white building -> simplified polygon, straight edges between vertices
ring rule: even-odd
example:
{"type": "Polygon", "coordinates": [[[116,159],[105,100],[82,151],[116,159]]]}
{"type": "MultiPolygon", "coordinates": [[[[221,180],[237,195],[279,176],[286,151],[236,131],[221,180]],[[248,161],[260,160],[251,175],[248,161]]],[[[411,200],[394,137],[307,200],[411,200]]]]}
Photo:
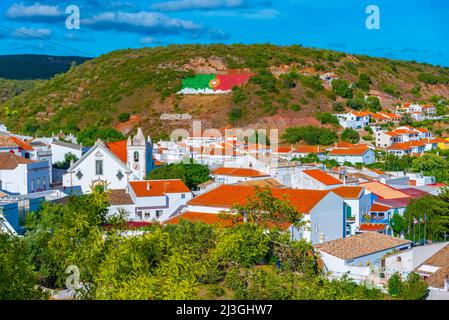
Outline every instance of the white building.
{"type": "Polygon", "coordinates": [[[359,130],[364,128],[370,124],[370,120],[373,115],[373,113],[369,112],[360,112],[352,111],[346,114],[337,114],[333,115],[336,116],[338,120],[340,125],[345,128],[350,128],[355,130],[359,130]]]}
{"type": "Polygon", "coordinates": [[[70,153],[74,155],[79,159],[81,158],[83,154],[82,149],[83,151],[83,147],[80,145],[75,144],[61,141],[53,141],[51,144],[52,160],[52,164],[54,164],[58,162],[64,162],[65,160],[65,155],[70,153]]]}
{"type": "Polygon", "coordinates": [[[375,281],[380,278],[379,275],[385,264],[385,256],[393,251],[406,250],[411,247],[411,241],[396,238],[383,234],[372,232],[360,234],[345,238],[331,241],[316,245],[314,246],[319,252],[324,263],[326,270],[334,277],[341,277],[345,275],[356,281],[375,281]]]}
{"type": "Polygon", "coordinates": [[[140,127],[136,135],[132,140],[130,136],[127,140],[105,144],[99,139],[94,146],[75,163],[69,168],[63,179],[63,184],[64,188],[80,187],[83,193],[90,193],[92,187],[98,185],[104,186],[110,189],[125,189],[130,181],[135,181],[144,180],[154,167],[154,161],[152,157],[152,144],[150,138],[146,139],[140,127]]]}
{"type": "Polygon", "coordinates": [[[292,187],[296,189],[323,190],[329,190],[343,185],[343,182],[337,179],[323,171],[318,169],[312,169],[308,170],[304,170],[300,171],[292,177],[293,183],[292,187]]]}
{"type": "Polygon", "coordinates": [[[0,153],[0,189],[13,193],[26,194],[48,190],[50,182],[50,164],[46,161],[36,161],[24,158],[12,153],[0,153]]]}
{"type": "Polygon", "coordinates": [[[176,215],[186,208],[186,203],[192,199],[192,193],[181,180],[154,180],[150,181],[131,181],[126,189],[116,190],[111,190],[110,197],[111,206],[109,209],[109,214],[116,214],[120,208],[128,212],[128,220],[132,221],[136,221],[155,222],[153,221],[163,222],[169,219],[172,215],[176,215]]]}
{"type": "Polygon", "coordinates": [[[375,154],[373,150],[368,148],[349,148],[347,149],[334,149],[329,152],[328,157],[329,160],[336,160],[339,164],[343,164],[347,162],[354,165],[359,163],[364,164],[371,164],[375,162],[375,154]]]}
{"type": "Polygon", "coordinates": [[[267,179],[271,176],[258,171],[253,169],[237,168],[227,168],[223,167],[215,170],[211,173],[211,175],[217,183],[224,184],[237,184],[242,182],[267,179]]]}

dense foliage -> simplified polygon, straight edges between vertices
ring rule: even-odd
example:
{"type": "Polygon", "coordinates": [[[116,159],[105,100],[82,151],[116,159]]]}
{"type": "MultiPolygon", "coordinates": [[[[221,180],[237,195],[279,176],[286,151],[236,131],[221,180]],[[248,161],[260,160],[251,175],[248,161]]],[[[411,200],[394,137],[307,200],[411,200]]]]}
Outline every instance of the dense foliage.
{"type": "Polygon", "coordinates": [[[314,127],[315,126],[307,126],[305,127],[293,127],[286,129],[286,130],[282,137],[283,140],[288,143],[296,143],[303,140],[306,144],[313,145],[329,145],[337,141],[338,137],[336,133],[330,129],[314,127]]]}
{"type": "Polygon", "coordinates": [[[206,166],[198,164],[190,164],[181,163],[177,164],[164,165],[150,172],[149,178],[150,180],[173,179],[181,179],[186,185],[188,187],[193,190],[200,184],[210,180],[210,169],[206,166]]]}

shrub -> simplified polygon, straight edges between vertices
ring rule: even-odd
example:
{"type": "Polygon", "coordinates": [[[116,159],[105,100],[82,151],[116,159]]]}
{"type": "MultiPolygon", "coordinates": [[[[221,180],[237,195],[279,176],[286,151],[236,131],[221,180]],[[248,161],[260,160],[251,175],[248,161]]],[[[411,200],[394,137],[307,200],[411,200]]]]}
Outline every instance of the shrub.
{"type": "Polygon", "coordinates": [[[118,118],[120,122],[127,122],[130,118],[130,114],[128,113],[121,113],[118,118]]]}
{"type": "Polygon", "coordinates": [[[352,98],[353,96],[353,92],[349,85],[349,84],[346,80],[342,79],[334,79],[332,83],[332,89],[335,94],[341,97],[346,98],[352,98]]]}
{"type": "Polygon", "coordinates": [[[343,132],[341,137],[343,141],[349,142],[354,144],[359,142],[360,138],[360,136],[358,132],[351,128],[346,128],[343,132]]]}

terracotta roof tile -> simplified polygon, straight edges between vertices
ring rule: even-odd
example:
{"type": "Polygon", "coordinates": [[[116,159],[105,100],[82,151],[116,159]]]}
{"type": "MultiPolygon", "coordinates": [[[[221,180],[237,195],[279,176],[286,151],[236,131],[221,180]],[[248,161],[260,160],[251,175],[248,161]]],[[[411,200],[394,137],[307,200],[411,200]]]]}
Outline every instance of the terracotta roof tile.
{"type": "Polygon", "coordinates": [[[343,183],[343,182],[324,172],[320,170],[316,169],[317,170],[304,170],[303,173],[309,176],[327,186],[344,184],[343,183]]]}
{"type": "MultiPolygon", "coordinates": [[[[227,185],[223,185],[217,188],[195,198],[189,201],[187,205],[196,206],[201,206],[223,208],[229,209],[236,205],[245,205],[248,201],[248,199],[255,196],[256,192],[256,188],[251,186],[227,185]]],[[[276,198],[283,199],[284,195],[290,201],[291,205],[295,206],[299,213],[308,214],[329,192],[328,191],[289,189],[271,189],[272,193],[276,198]]]]}
{"type": "Polygon", "coordinates": [[[127,162],[127,140],[121,140],[123,141],[112,142],[107,144],[107,146],[111,151],[113,153],[124,163],[126,164],[127,162]]]}
{"type": "Polygon", "coordinates": [[[370,210],[372,212],[386,212],[392,209],[391,207],[383,205],[377,203],[373,203],[370,210]]]}
{"type": "Polygon", "coordinates": [[[329,155],[346,155],[351,156],[349,155],[357,156],[361,156],[363,155],[371,149],[365,148],[351,148],[349,149],[334,149],[330,151],[329,155]]]}
{"type": "Polygon", "coordinates": [[[137,196],[138,197],[150,197],[163,196],[168,193],[186,193],[190,192],[187,186],[180,180],[152,180],[150,181],[133,181],[129,183],[131,187],[137,196]]]}
{"type": "Polygon", "coordinates": [[[212,174],[217,175],[221,175],[239,177],[261,177],[270,176],[268,175],[252,169],[244,168],[229,168],[221,167],[223,168],[219,168],[212,172],[212,174]]]}
{"type": "Polygon", "coordinates": [[[130,195],[126,191],[125,189],[118,189],[114,190],[110,190],[109,193],[109,201],[111,205],[130,205],[134,204],[130,195]]]}
{"type": "Polygon", "coordinates": [[[344,260],[348,260],[368,255],[400,246],[411,243],[410,241],[397,238],[375,232],[368,232],[348,237],[335,240],[316,245],[314,246],[321,251],[344,260]]]}
{"type": "Polygon", "coordinates": [[[363,187],[357,186],[341,186],[343,187],[338,187],[334,189],[332,189],[332,191],[344,199],[359,199],[360,196],[363,190],[363,187]]]}
{"type": "Polygon", "coordinates": [[[14,154],[10,152],[2,152],[4,153],[0,153],[0,170],[13,170],[17,168],[19,164],[27,164],[35,162],[35,161],[30,160],[14,154]]]}

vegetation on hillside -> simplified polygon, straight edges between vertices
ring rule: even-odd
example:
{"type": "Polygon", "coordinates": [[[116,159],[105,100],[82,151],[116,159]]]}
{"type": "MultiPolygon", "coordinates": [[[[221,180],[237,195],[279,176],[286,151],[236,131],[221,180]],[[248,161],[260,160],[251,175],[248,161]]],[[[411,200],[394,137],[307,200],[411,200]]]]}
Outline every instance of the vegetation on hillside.
{"type": "Polygon", "coordinates": [[[379,109],[378,102],[373,99],[362,101],[358,99],[370,90],[382,91],[405,101],[414,100],[419,92],[419,100],[427,101],[433,96],[444,96],[448,91],[446,79],[449,75],[449,69],[413,62],[397,61],[294,46],[281,47],[265,44],[261,45],[174,45],[163,47],[115,51],[70,69],[66,74],[61,74],[25,93],[6,102],[0,108],[0,120],[13,130],[51,134],[60,130],[73,132],[93,126],[101,128],[110,127],[125,119],[121,114],[136,114],[142,117],[142,125],[151,135],[159,135],[170,126],[158,119],[160,115],[167,112],[186,112],[219,127],[231,123],[237,126],[243,126],[255,123],[261,118],[283,113],[287,117],[313,116],[318,112],[332,112],[339,102],[357,109],[367,108],[373,111],[379,109]],[[203,97],[184,97],[177,95],[183,78],[192,76],[195,72],[184,67],[190,65],[192,60],[199,57],[221,59],[229,69],[249,69],[255,75],[247,85],[234,90],[232,94],[214,98],[211,102],[203,97]],[[340,79],[333,82],[333,90],[326,89],[319,77],[300,74],[301,69],[312,68],[319,71],[335,72],[340,79]],[[274,73],[273,68],[289,65],[289,72],[278,76],[274,73]]]}
{"type": "Polygon", "coordinates": [[[196,189],[198,185],[207,181],[210,180],[210,170],[207,166],[198,164],[188,164],[180,163],[176,164],[164,165],[151,171],[148,178],[151,180],[176,179],[181,179],[184,183],[190,189],[196,189]]]}

